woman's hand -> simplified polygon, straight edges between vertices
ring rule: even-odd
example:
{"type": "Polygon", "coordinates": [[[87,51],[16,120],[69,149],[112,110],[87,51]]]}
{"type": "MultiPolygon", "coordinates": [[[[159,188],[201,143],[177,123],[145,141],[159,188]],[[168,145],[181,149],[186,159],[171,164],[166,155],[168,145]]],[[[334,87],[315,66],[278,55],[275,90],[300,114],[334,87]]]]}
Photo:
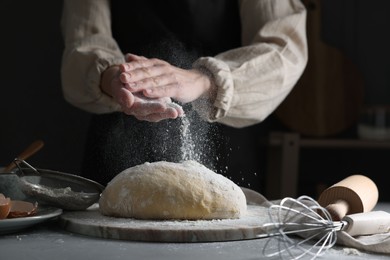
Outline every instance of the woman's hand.
{"type": "Polygon", "coordinates": [[[154,122],[157,122],[166,119],[174,119],[184,115],[184,112],[181,106],[173,104],[169,97],[153,98],[146,97],[141,93],[133,93],[126,88],[126,84],[121,81],[121,71],[119,66],[112,66],[105,71],[102,75],[101,87],[104,92],[114,98],[114,100],[120,104],[123,112],[129,115],[132,115],[139,120],[154,122]]]}
{"type": "Polygon", "coordinates": [[[128,62],[119,66],[121,72],[120,76],[120,80],[124,85],[126,89],[132,93],[142,93],[145,97],[152,98],[160,98],[169,97],[180,102],[185,103],[191,102],[202,96],[213,100],[215,93],[215,86],[207,75],[197,70],[187,70],[176,67],[162,60],[151,58],[151,59],[131,54],[126,54],[126,61],[128,62]]]}

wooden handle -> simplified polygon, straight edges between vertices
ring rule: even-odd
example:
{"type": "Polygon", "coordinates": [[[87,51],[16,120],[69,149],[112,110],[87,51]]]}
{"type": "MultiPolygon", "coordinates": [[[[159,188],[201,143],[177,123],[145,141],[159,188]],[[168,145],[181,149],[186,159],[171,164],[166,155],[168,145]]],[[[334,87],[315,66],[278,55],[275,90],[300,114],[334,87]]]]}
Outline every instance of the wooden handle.
{"type": "MultiPolygon", "coordinates": [[[[38,151],[44,146],[44,142],[41,140],[36,140],[27,147],[23,152],[19,154],[17,158],[21,160],[25,160],[34,154],[38,151]]],[[[11,170],[15,168],[15,164],[12,162],[2,171],[5,172],[10,172],[11,170]]]]}
{"type": "Polygon", "coordinates": [[[340,221],[343,217],[347,215],[350,210],[350,207],[348,202],[344,200],[338,200],[331,204],[327,205],[326,208],[334,221],[340,221]]]}

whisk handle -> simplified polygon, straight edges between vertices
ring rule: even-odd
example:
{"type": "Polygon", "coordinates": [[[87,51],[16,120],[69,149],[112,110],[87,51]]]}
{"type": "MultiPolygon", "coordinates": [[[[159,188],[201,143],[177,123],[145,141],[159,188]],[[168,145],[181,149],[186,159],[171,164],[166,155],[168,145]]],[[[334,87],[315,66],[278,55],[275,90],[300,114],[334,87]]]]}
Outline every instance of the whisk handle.
{"type": "Polygon", "coordinates": [[[326,208],[334,221],[340,221],[349,211],[349,204],[347,201],[343,200],[338,200],[333,203],[326,206],[326,208]]]}
{"type": "Polygon", "coordinates": [[[390,232],[390,213],[383,211],[370,211],[372,212],[358,213],[345,216],[342,220],[348,223],[345,227],[344,231],[346,231],[349,235],[353,236],[362,235],[370,235],[375,234],[386,233],[390,232]]]}

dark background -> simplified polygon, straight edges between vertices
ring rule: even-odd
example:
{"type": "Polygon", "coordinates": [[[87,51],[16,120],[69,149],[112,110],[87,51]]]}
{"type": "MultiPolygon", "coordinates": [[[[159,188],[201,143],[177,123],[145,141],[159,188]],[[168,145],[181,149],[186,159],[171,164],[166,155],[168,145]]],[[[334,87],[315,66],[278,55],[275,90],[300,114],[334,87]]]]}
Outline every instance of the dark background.
{"type": "MultiPolygon", "coordinates": [[[[80,172],[85,137],[89,119],[89,114],[70,105],[63,99],[60,80],[60,66],[63,47],[60,29],[60,21],[62,1],[2,1],[0,5],[1,42],[0,111],[0,165],[7,165],[27,146],[36,139],[42,139],[45,143],[44,148],[27,161],[36,167],[57,170],[76,174],[80,172]]],[[[343,50],[359,67],[365,80],[366,104],[389,104],[390,70],[387,35],[390,23],[389,19],[390,1],[362,1],[354,0],[334,1],[328,0],[324,21],[328,21],[323,29],[324,41],[343,50]]],[[[338,178],[338,171],[346,172],[363,171],[383,184],[383,180],[389,173],[388,161],[390,150],[358,151],[339,151],[335,150],[316,154],[306,150],[302,154],[302,163],[300,179],[300,193],[314,194],[315,186],[319,183],[332,182],[338,178]]],[[[264,123],[242,129],[229,129],[231,151],[229,155],[228,175],[241,185],[250,187],[260,191],[264,191],[264,181],[267,162],[265,140],[269,132],[273,130],[290,131],[272,114],[264,123]]],[[[353,126],[338,134],[342,137],[356,137],[356,128],[353,126]]],[[[390,200],[383,185],[382,199],[390,200]]]]}
{"type": "Polygon", "coordinates": [[[1,70],[0,85],[2,89],[0,107],[0,165],[6,165],[27,146],[36,139],[42,139],[45,143],[44,148],[31,158],[30,163],[39,167],[68,172],[78,172],[80,165],[86,129],[88,123],[89,115],[71,106],[65,102],[62,96],[60,78],[60,65],[63,46],[60,28],[60,21],[62,1],[2,1],[0,5],[1,42],[1,70]]]}

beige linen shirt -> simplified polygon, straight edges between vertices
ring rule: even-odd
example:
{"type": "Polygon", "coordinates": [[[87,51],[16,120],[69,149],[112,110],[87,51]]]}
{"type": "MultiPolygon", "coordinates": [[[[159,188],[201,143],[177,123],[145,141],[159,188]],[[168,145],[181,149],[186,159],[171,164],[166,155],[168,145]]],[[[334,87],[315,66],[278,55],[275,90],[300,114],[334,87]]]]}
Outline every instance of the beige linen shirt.
{"type": "MultiPolygon", "coordinates": [[[[224,52],[212,57],[201,57],[193,64],[193,68],[202,67],[210,71],[218,89],[215,101],[211,105],[212,109],[205,113],[202,104],[202,100],[194,101],[193,105],[205,119],[211,122],[218,122],[235,127],[244,127],[260,122],[273,112],[289,93],[303,72],[306,65],[308,56],[306,34],[306,10],[300,0],[239,0],[239,6],[242,30],[242,47],[224,52]]],[[[100,114],[121,111],[120,107],[112,98],[101,91],[100,86],[100,75],[107,68],[112,65],[124,63],[124,55],[112,37],[109,0],[64,0],[62,19],[61,23],[65,45],[62,62],[61,75],[64,98],[70,103],[79,108],[92,113],[100,114]]]]}

